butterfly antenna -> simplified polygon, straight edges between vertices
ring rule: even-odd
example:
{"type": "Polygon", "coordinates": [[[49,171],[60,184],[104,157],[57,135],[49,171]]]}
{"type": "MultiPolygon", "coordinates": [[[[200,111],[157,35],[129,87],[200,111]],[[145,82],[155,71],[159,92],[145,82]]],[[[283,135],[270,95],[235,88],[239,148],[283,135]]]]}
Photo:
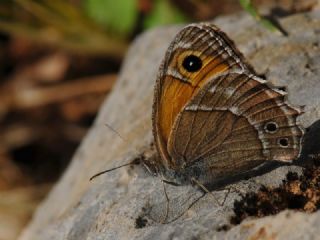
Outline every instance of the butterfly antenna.
{"type": "Polygon", "coordinates": [[[108,128],[118,136],[124,141],[126,142],[126,140],[121,136],[119,132],[118,132],[113,128],[112,127],[112,126],[107,123],[105,123],[105,126],[108,128]]]}
{"type": "Polygon", "coordinates": [[[130,162],[116,167],[109,169],[99,172],[98,173],[94,175],[89,179],[90,181],[97,177],[101,175],[115,170],[129,165],[134,165],[138,163],[139,161],[139,159],[134,159],[134,160],[130,162]]]}
{"type": "MultiPolygon", "coordinates": [[[[99,172],[92,176],[89,180],[91,181],[95,178],[106,173],[110,172],[115,170],[126,166],[138,164],[140,162],[140,158],[137,158],[132,161],[128,163],[112,168],[99,172]]],[[[126,140],[121,136],[119,132],[115,130],[112,126],[107,123],[105,123],[105,126],[119,137],[122,141],[126,142],[126,140]]]]}
{"type": "MultiPolygon", "coordinates": [[[[89,179],[90,181],[97,177],[101,175],[109,172],[126,166],[133,165],[141,163],[143,163],[143,165],[151,175],[156,175],[151,170],[144,162],[141,158],[142,157],[139,157],[134,159],[130,162],[110,169],[109,169],[99,172],[94,175],[89,179]]],[[[106,123],[104,125],[110,130],[118,136],[122,141],[127,142],[129,142],[121,136],[119,132],[114,129],[110,124],[106,123]]],[[[138,152],[135,148],[135,152],[138,153],[138,152]]]]}

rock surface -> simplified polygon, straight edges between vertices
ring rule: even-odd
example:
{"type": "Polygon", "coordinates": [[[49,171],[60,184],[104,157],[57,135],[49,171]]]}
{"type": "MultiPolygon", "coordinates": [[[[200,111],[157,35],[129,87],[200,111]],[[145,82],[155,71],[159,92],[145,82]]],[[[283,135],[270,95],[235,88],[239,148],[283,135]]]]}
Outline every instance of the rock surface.
{"type": "MultiPolygon", "coordinates": [[[[237,193],[257,189],[261,183],[269,185],[278,185],[289,169],[299,171],[299,167],[289,166],[281,167],[263,175],[232,184],[239,192],[232,191],[228,194],[224,205],[219,207],[209,194],[204,195],[193,186],[166,186],[170,201],[167,223],[162,224],[166,207],[166,201],[160,179],[152,176],[141,166],[127,167],[105,174],[90,183],[89,178],[95,173],[130,161],[144,152],[147,159],[153,152],[148,150],[152,141],[151,124],[151,110],[153,94],[153,87],[160,62],[170,41],[181,27],[163,27],[146,33],[135,40],[129,51],[118,81],[112,93],[103,105],[94,125],[79,148],[66,172],[37,211],[32,221],[20,236],[20,240],[53,239],[77,240],[82,239],[222,239],[259,239],[264,238],[289,239],[312,239],[320,234],[319,226],[320,212],[310,214],[286,211],[274,216],[257,219],[247,220],[227,231],[221,231],[220,227],[228,222],[231,215],[234,200],[240,197],[237,193]],[[124,139],[119,138],[106,124],[113,127],[124,139]]],[[[270,33],[245,14],[219,18],[214,22],[230,36],[259,74],[263,75],[276,85],[287,86],[290,103],[298,105],[306,105],[305,113],[301,118],[302,124],[307,127],[320,118],[320,12],[310,12],[302,14],[290,16],[279,21],[288,33],[288,37],[270,33]]],[[[221,201],[226,195],[226,190],[212,192],[221,201]]]]}

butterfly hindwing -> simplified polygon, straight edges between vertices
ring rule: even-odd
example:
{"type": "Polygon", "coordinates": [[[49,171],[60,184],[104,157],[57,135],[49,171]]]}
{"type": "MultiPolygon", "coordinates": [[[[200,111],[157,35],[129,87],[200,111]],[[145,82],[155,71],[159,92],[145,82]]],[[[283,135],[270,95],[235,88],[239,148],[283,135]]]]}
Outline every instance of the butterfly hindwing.
{"type": "Polygon", "coordinates": [[[229,73],[213,79],[195,96],[178,116],[168,145],[170,155],[176,159],[180,159],[180,164],[189,166],[200,160],[207,168],[218,169],[223,167],[225,171],[229,169],[235,171],[248,169],[265,161],[272,160],[289,161],[297,158],[300,152],[300,147],[303,131],[297,122],[297,116],[301,114],[300,110],[290,106],[284,98],[285,93],[277,90],[267,84],[262,80],[248,73],[229,73]]]}

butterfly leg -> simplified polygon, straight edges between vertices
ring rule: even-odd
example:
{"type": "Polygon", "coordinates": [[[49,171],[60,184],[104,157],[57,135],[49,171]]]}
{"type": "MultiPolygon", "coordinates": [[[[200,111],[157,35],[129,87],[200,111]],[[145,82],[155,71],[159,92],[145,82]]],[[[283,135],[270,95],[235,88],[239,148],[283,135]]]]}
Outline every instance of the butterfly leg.
{"type": "Polygon", "coordinates": [[[170,200],[167,193],[165,183],[167,183],[163,180],[161,180],[163,187],[164,194],[166,199],[166,210],[165,214],[164,219],[160,221],[162,224],[166,223],[166,221],[168,217],[170,205],[170,200]]]}
{"type": "Polygon", "coordinates": [[[230,192],[230,189],[228,189],[228,192],[225,196],[222,202],[219,202],[219,201],[213,193],[207,189],[204,185],[194,178],[191,178],[191,181],[198,186],[204,191],[209,194],[220,207],[222,207],[224,204],[230,192]]]}
{"type": "Polygon", "coordinates": [[[244,198],[246,194],[247,193],[243,190],[235,188],[237,187],[231,186],[229,186],[225,189],[228,189],[229,192],[232,190],[242,198],[244,198]]]}

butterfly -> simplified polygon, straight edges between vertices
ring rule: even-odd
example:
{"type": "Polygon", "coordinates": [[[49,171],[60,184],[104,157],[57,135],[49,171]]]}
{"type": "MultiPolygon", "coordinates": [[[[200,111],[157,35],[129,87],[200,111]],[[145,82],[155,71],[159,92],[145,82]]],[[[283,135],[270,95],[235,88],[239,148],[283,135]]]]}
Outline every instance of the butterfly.
{"type": "Polygon", "coordinates": [[[180,184],[186,184],[195,180],[205,184],[250,170],[270,161],[291,162],[300,156],[304,129],[299,124],[297,119],[303,112],[302,107],[295,107],[288,103],[286,97],[287,93],[261,79],[247,62],[244,57],[225,33],[214,25],[209,23],[190,24],[182,29],[175,37],[169,47],[161,64],[155,86],[152,119],[154,142],[160,158],[149,164],[168,181],[180,184]]]}

